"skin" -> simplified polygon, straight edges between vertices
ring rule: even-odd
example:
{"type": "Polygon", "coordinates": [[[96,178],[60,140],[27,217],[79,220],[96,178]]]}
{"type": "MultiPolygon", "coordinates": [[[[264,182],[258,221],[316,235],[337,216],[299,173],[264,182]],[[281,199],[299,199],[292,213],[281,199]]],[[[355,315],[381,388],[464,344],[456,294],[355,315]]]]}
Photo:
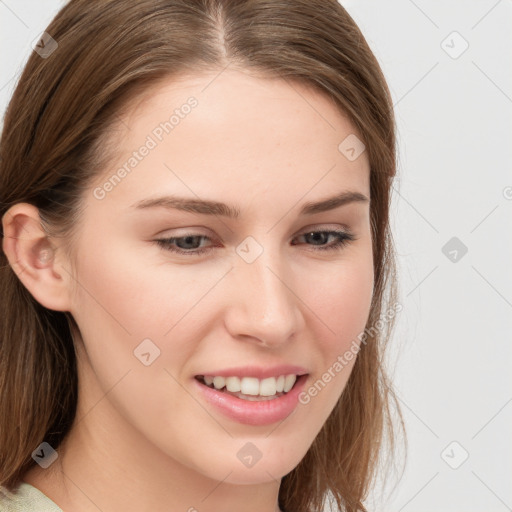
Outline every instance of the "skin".
{"type": "MultiPolygon", "coordinates": [[[[299,217],[300,206],[350,189],[370,197],[369,178],[370,169],[366,152],[351,162],[337,149],[342,139],[357,131],[328,98],[301,85],[256,77],[244,71],[227,70],[168,80],[134,103],[113,133],[118,151],[115,161],[89,189],[75,244],[78,257],[75,266],[56,240],[46,239],[35,207],[25,203],[16,204],[3,216],[4,249],[14,270],[31,294],[47,308],[71,312],[81,331],[75,334],[79,373],[79,400],[75,425],[58,451],[59,457],[47,470],[36,466],[23,477],[66,510],[182,511],[217,512],[276,512],[280,479],[298,465],[339,399],[356,359],[343,368],[307,405],[300,404],[284,421],[264,426],[242,425],[217,412],[194,390],[192,378],[206,368],[216,369],[252,363],[264,366],[283,363],[303,365],[309,373],[306,389],[319,379],[366,327],[374,283],[369,203],[354,202],[330,211],[299,217]],[[92,190],[111,176],[146,139],[149,133],[192,95],[199,103],[135,168],[100,201],[92,190]],[[239,206],[242,216],[237,220],[160,208],[137,211],[129,206],[139,200],[168,193],[211,199],[239,206]],[[177,255],[158,246],[152,240],[189,233],[207,236],[192,247],[215,246],[212,251],[200,256],[177,255]],[[320,251],[304,231],[347,228],[358,238],[338,250],[320,251]],[[150,366],[143,365],[132,351],[147,337],[162,351],[150,366]],[[264,248],[262,254],[249,265],[234,250],[250,235],[264,248]],[[248,469],[235,455],[249,441],[263,454],[260,460],[248,469]],[[54,248],[50,258],[44,258],[45,249],[54,248]]],[[[324,238],[318,245],[332,245],[336,239],[324,238]]]]}

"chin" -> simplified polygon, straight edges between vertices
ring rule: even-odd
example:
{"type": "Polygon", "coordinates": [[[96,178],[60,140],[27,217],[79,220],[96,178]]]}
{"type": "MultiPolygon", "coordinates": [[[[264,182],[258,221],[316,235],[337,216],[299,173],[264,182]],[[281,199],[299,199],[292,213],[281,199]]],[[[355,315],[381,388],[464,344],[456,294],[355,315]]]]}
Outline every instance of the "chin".
{"type": "MultiPolygon", "coordinates": [[[[282,446],[276,444],[273,446],[269,446],[261,449],[261,458],[247,461],[247,466],[236,457],[234,464],[226,465],[227,473],[232,470],[232,472],[225,481],[236,484],[256,484],[270,482],[279,480],[289,473],[299,464],[305,453],[298,453],[297,446],[290,447],[290,453],[283,453],[282,446]]],[[[239,457],[243,460],[243,456],[239,457]]]]}
{"type": "MultiPolygon", "coordinates": [[[[295,466],[291,464],[275,463],[277,464],[266,464],[260,461],[250,468],[239,467],[231,468],[226,467],[226,475],[230,470],[231,472],[228,477],[222,481],[225,483],[240,485],[254,485],[274,482],[279,481],[288,473],[293,470],[295,466]]],[[[215,479],[219,479],[218,474],[215,479]]]]}

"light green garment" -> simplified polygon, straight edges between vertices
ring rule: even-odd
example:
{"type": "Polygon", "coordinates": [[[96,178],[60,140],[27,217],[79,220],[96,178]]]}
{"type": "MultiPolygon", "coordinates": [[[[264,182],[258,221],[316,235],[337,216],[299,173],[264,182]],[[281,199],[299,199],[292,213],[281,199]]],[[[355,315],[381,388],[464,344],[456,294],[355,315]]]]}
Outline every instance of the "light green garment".
{"type": "Polygon", "coordinates": [[[64,512],[57,505],[38,489],[23,481],[14,492],[10,492],[4,488],[0,488],[0,512],[64,512]]]}

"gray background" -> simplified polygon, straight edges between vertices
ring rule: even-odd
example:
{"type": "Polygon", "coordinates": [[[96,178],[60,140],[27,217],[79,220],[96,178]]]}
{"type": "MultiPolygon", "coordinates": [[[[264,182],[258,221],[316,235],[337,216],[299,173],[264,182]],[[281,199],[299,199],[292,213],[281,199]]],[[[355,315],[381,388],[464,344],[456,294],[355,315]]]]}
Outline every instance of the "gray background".
{"type": "MultiPolygon", "coordinates": [[[[399,175],[395,187],[392,217],[399,262],[402,312],[398,314],[397,328],[391,346],[390,363],[405,416],[409,440],[407,464],[401,481],[391,479],[383,493],[375,491],[368,503],[370,511],[500,512],[512,509],[512,376],[512,274],[509,270],[512,259],[512,0],[433,1],[393,0],[346,0],[341,2],[359,25],[382,66],[392,92],[398,121],[399,175]]],[[[1,51],[0,106],[2,114],[31,48],[31,43],[45,28],[64,1],[0,0],[0,33],[1,51]]]]}

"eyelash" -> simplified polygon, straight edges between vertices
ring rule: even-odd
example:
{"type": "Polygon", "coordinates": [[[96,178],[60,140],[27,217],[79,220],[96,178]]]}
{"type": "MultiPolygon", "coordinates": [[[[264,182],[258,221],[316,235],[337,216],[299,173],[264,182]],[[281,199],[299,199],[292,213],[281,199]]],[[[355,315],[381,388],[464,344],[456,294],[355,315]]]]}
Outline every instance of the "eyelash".
{"type": "MultiPolygon", "coordinates": [[[[168,251],[184,255],[199,256],[213,250],[216,246],[211,246],[204,248],[187,251],[175,248],[172,244],[177,240],[180,240],[192,237],[199,237],[211,240],[210,237],[203,235],[190,233],[180,237],[174,237],[154,240],[158,245],[168,251]]],[[[316,231],[308,231],[297,236],[302,236],[321,233],[331,235],[335,235],[338,239],[335,243],[327,246],[316,246],[315,251],[330,251],[341,250],[352,241],[357,240],[357,239],[352,233],[348,232],[332,230],[320,230],[316,231]]]]}

